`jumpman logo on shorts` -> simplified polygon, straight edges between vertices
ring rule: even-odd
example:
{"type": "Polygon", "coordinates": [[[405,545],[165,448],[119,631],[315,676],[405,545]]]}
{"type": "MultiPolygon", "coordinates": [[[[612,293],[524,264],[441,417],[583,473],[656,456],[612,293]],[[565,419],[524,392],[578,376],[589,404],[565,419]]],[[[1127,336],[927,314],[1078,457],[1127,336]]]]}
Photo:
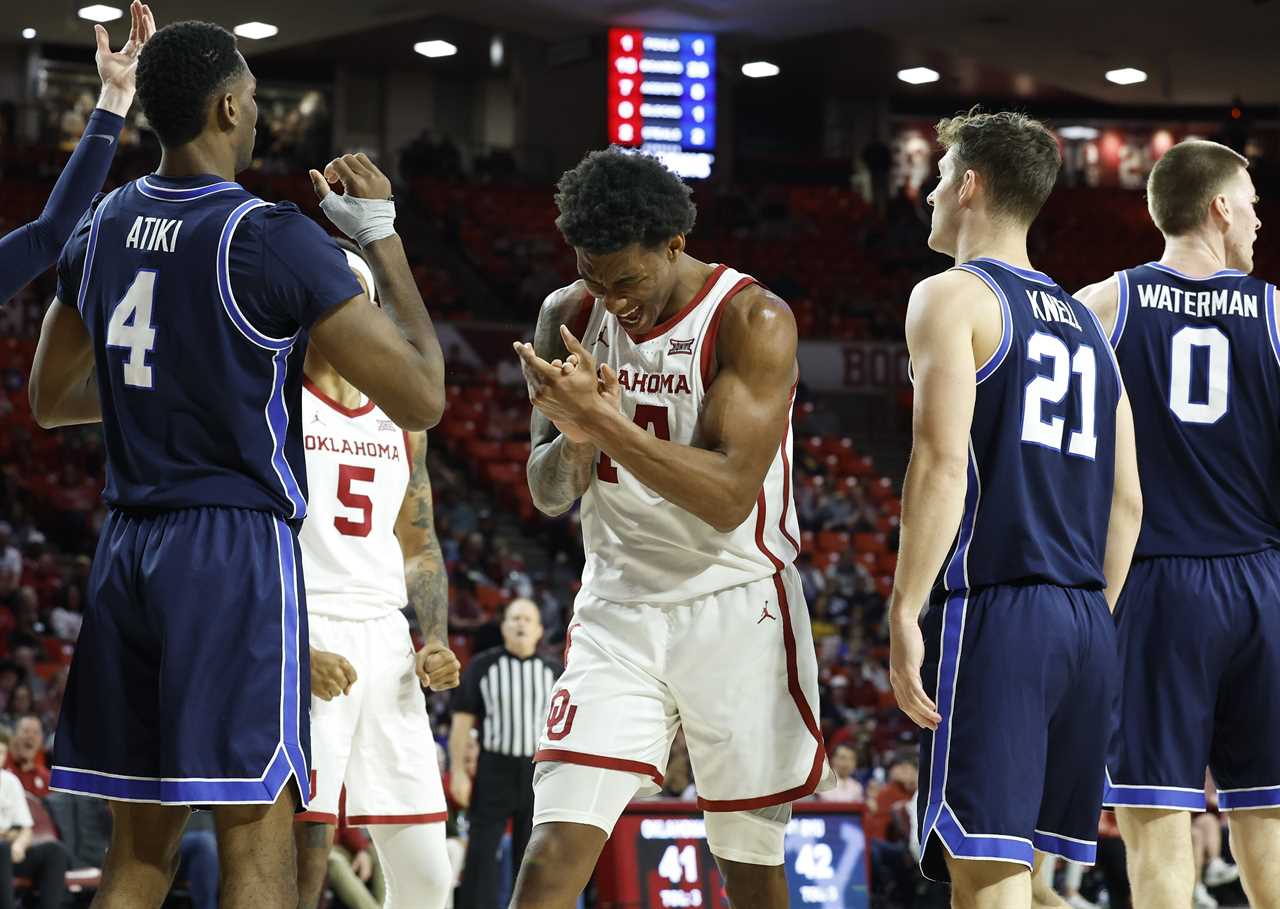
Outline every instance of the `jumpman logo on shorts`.
{"type": "Polygon", "coordinates": [[[776,621],[776,617],[768,612],[768,602],[767,599],[762,610],[762,614],[756,624],[760,624],[767,618],[776,621]]]}

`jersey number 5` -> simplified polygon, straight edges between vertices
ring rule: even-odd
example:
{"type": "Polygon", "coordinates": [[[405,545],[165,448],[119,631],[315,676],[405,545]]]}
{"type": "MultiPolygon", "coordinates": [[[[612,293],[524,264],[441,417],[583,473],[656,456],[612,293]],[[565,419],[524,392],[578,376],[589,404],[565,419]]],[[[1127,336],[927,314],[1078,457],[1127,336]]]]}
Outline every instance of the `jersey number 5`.
{"type": "Polygon", "coordinates": [[[1025,388],[1021,441],[1062,451],[1065,417],[1052,415],[1047,421],[1043,416],[1044,404],[1061,404],[1070,389],[1072,374],[1080,375],[1081,427],[1069,435],[1067,454],[1094,459],[1097,447],[1096,424],[1096,401],[1097,369],[1094,348],[1081,344],[1072,355],[1065,342],[1053,335],[1037,331],[1027,342],[1027,359],[1040,364],[1047,359],[1052,362],[1052,374],[1035,376],[1025,388]]]}
{"type": "MultiPolygon", "coordinates": [[[[651,429],[656,437],[665,441],[670,441],[668,410],[665,406],[637,404],[633,420],[636,424],[647,431],[651,429]]],[[[603,482],[616,484],[618,480],[617,470],[609,457],[601,451],[597,465],[597,478],[603,482]]]]}
{"type": "Polygon", "coordinates": [[[106,347],[119,348],[129,351],[123,367],[124,385],[138,388],[151,389],[153,385],[152,367],[146,363],[147,356],[155,347],[156,331],[152,324],[152,306],[155,282],[158,272],[152,269],[140,269],[122,298],[113,309],[108,326],[106,347]]]}
{"type": "Polygon", "coordinates": [[[347,507],[361,511],[361,518],[358,523],[341,516],[335,517],[334,524],[339,533],[349,536],[360,537],[368,536],[372,528],[372,501],[368,496],[359,494],[352,490],[352,482],[374,482],[375,468],[339,464],[339,474],[337,496],[339,501],[347,507]]]}

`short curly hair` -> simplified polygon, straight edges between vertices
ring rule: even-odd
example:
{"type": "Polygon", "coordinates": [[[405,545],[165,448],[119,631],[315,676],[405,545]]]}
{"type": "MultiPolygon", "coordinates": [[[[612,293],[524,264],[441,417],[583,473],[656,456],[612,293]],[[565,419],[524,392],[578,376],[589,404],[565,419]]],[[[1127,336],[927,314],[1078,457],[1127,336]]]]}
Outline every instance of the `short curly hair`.
{"type": "Polygon", "coordinates": [[[196,21],[173,23],[157,31],[145,44],[139,58],[136,78],[137,96],[148,121],[163,146],[173,148],[194,140],[203,130],[211,96],[244,69],[243,59],[237,54],[236,39],[229,31],[215,24],[196,21]]]}
{"type": "Polygon", "coordinates": [[[637,243],[650,249],[663,245],[673,237],[691,232],[695,222],[696,208],[691,199],[691,188],[655,157],[614,147],[589,153],[577,166],[563,174],[558,183],[555,201],[560,213],[556,223],[569,245],[593,254],[608,254],[637,243]]]}
{"type": "Polygon", "coordinates": [[[936,127],[939,141],[944,149],[954,150],[959,170],[972,169],[982,176],[991,190],[989,203],[994,213],[1006,215],[1024,224],[1030,224],[1038,214],[1054,187],[1061,164],[1061,156],[1057,140],[1043,123],[1018,112],[1008,111],[985,113],[975,106],[970,111],[940,120],[936,127]]]}

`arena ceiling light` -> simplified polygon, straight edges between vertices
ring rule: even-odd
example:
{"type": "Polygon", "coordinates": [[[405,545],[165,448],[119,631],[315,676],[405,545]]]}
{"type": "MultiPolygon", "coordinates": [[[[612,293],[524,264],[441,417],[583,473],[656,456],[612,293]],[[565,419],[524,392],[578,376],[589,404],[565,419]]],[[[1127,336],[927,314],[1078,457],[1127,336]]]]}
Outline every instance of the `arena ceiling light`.
{"type": "Polygon", "coordinates": [[[901,81],[914,85],[926,84],[938,81],[940,77],[939,73],[932,69],[925,67],[914,67],[897,71],[897,78],[901,81]]]}
{"type": "Polygon", "coordinates": [[[279,30],[275,25],[255,21],[240,24],[234,27],[234,35],[253,40],[259,40],[275,36],[279,30]]]}
{"type": "Polygon", "coordinates": [[[1064,139],[1071,140],[1092,140],[1098,138],[1099,134],[1099,130],[1093,127],[1081,125],[1070,125],[1061,127],[1057,131],[1060,136],[1064,139]]]}
{"type": "Polygon", "coordinates": [[[780,69],[776,64],[766,61],[760,60],[748,62],[742,65],[741,70],[742,74],[750,78],[765,78],[775,76],[780,73],[780,69]]]}
{"type": "Polygon", "coordinates": [[[110,22],[122,17],[123,10],[116,7],[99,4],[95,4],[78,9],[78,16],[83,19],[98,23],[110,22]]]}
{"type": "Polygon", "coordinates": [[[1146,81],[1147,75],[1144,71],[1130,67],[1126,67],[1118,69],[1107,71],[1104,77],[1110,82],[1120,85],[1128,85],[1140,83],[1146,81]]]}
{"type": "Polygon", "coordinates": [[[457,46],[447,41],[435,39],[415,43],[413,47],[415,52],[429,58],[437,58],[451,56],[457,54],[457,46]]]}
{"type": "Polygon", "coordinates": [[[21,36],[27,40],[31,40],[37,37],[37,29],[30,27],[22,28],[21,36]]]}

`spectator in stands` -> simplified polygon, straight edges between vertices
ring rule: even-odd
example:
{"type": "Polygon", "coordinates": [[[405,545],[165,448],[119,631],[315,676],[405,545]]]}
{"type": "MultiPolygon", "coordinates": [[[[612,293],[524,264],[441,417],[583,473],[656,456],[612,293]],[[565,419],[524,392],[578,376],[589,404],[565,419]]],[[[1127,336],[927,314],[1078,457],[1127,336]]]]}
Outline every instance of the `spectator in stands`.
{"type": "MultiPolygon", "coordinates": [[[[28,713],[19,719],[8,745],[4,768],[16,776],[25,790],[38,798],[42,799],[49,794],[50,771],[47,766],[44,750],[44,729],[42,721],[38,716],[28,713]]],[[[23,688],[19,686],[15,693],[23,688]]]]}
{"type": "Polygon", "coordinates": [[[80,587],[73,583],[66,585],[63,589],[60,604],[51,611],[49,624],[51,629],[58,638],[64,641],[76,641],[83,621],[83,594],[80,587]]]}
{"type": "MultiPolygon", "coordinates": [[[[15,906],[14,893],[14,877],[18,876],[30,879],[39,896],[38,905],[41,909],[59,909],[67,895],[65,878],[69,865],[69,854],[63,845],[55,840],[33,844],[33,817],[21,782],[8,770],[0,770],[0,909],[11,909],[15,906]]],[[[7,752],[10,740],[9,731],[0,727],[0,753],[7,752]]]]}
{"type": "Polygon", "coordinates": [[[382,907],[385,894],[385,882],[377,861],[376,850],[371,849],[369,837],[363,830],[345,825],[345,821],[338,827],[328,861],[328,883],[340,902],[349,909],[378,909],[382,907]]]}
{"type": "Polygon", "coordinates": [[[48,685],[36,670],[39,656],[43,651],[39,640],[34,644],[24,644],[15,646],[11,654],[13,661],[18,667],[22,677],[22,682],[29,687],[36,703],[42,701],[48,692],[48,685]]]}
{"type": "Polygon", "coordinates": [[[70,856],[70,867],[74,869],[99,869],[103,866],[110,838],[112,821],[107,801],[93,797],[61,792],[49,792],[45,800],[45,805],[70,856]]]}
{"type": "Polygon", "coordinates": [[[918,786],[918,762],[914,755],[904,755],[894,759],[889,766],[887,783],[880,787],[873,787],[868,800],[873,807],[873,813],[868,825],[880,831],[887,831],[891,825],[893,809],[905,802],[915,798],[918,786]]]}
{"type": "Polygon", "coordinates": [[[14,687],[9,695],[3,720],[11,727],[16,727],[20,719],[34,712],[34,700],[30,687],[24,682],[19,682],[14,687]]]}
{"type": "Polygon", "coordinates": [[[37,592],[33,586],[24,586],[19,590],[17,606],[15,610],[16,626],[9,636],[9,646],[11,650],[26,646],[37,647],[41,646],[43,628],[39,620],[39,600],[37,592]]]}
{"type": "Polygon", "coordinates": [[[817,600],[820,594],[825,590],[826,584],[825,578],[820,568],[815,564],[811,553],[807,551],[801,551],[796,564],[801,577],[802,587],[806,601],[812,606],[817,600]]]}
{"type": "Polygon", "coordinates": [[[835,788],[815,794],[818,799],[828,801],[855,802],[863,802],[865,796],[863,786],[854,775],[857,769],[857,754],[853,745],[846,742],[835,746],[830,757],[831,766],[837,778],[837,784],[835,788]]]}
{"type": "Polygon", "coordinates": [[[11,525],[7,522],[0,521],[0,598],[5,597],[17,588],[21,578],[23,567],[22,557],[18,547],[13,544],[11,525]]]}

